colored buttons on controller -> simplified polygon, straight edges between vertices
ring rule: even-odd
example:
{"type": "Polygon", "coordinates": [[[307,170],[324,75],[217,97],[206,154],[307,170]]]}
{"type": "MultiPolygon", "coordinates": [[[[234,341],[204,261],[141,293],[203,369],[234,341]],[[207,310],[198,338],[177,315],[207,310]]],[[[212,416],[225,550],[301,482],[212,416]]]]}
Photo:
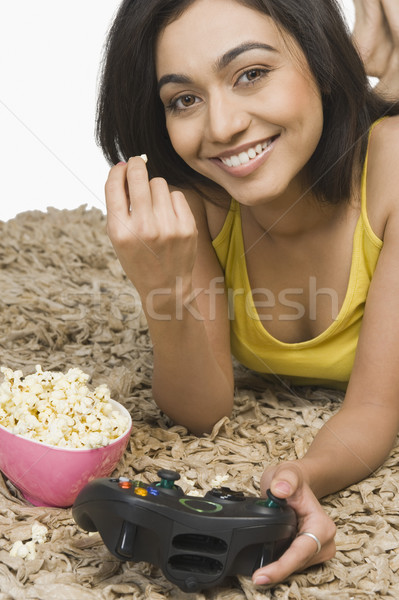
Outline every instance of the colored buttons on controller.
{"type": "MultiPolygon", "coordinates": [[[[119,477],[118,479],[112,480],[110,481],[118,483],[118,487],[119,487],[124,490],[137,489],[143,489],[145,492],[146,490],[145,484],[139,481],[135,480],[130,480],[129,478],[125,477],[119,477]]],[[[144,495],[140,493],[139,493],[138,495],[144,495]]]]}
{"type": "Polygon", "coordinates": [[[140,487],[136,487],[134,490],[134,494],[141,497],[146,497],[148,494],[148,492],[146,488],[140,487]]]}
{"type": "Polygon", "coordinates": [[[130,479],[124,477],[120,477],[118,481],[118,485],[121,489],[126,490],[127,490],[131,489],[132,485],[132,483],[130,480],[130,479]]]}
{"type": "Polygon", "coordinates": [[[160,493],[156,488],[152,487],[148,487],[147,490],[149,494],[155,496],[159,496],[160,493]]]}

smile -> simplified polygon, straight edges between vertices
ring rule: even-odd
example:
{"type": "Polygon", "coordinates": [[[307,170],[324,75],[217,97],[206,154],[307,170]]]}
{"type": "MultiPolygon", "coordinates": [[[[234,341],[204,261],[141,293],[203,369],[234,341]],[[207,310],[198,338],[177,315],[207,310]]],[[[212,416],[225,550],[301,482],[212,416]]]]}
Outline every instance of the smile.
{"type": "Polygon", "coordinates": [[[255,143],[254,146],[237,149],[236,153],[230,155],[226,152],[222,155],[209,159],[218,167],[232,176],[238,178],[245,177],[251,174],[255,171],[268,159],[276,144],[280,134],[271,137],[261,142],[255,143]]]}
{"type": "Polygon", "coordinates": [[[259,143],[255,146],[250,148],[246,151],[243,151],[236,155],[231,155],[230,157],[226,157],[220,158],[223,164],[229,167],[237,167],[248,163],[254,159],[271,146],[275,138],[276,137],[272,137],[262,143],[259,143]]]}

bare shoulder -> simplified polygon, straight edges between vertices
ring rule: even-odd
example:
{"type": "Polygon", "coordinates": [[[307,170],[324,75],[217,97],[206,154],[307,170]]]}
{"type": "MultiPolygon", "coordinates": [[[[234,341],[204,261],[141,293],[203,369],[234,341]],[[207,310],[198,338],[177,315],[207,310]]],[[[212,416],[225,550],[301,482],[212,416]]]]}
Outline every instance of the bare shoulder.
{"type": "Polygon", "coordinates": [[[222,228],[228,212],[230,204],[230,198],[223,190],[219,191],[206,189],[203,194],[191,189],[189,190],[170,186],[171,191],[181,191],[184,195],[196,220],[200,233],[205,228],[209,234],[211,240],[215,239],[222,228]]]}
{"type": "Polygon", "coordinates": [[[395,116],[383,120],[376,126],[372,133],[370,142],[367,181],[367,207],[371,226],[378,237],[383,238],[388,219],[395,213],[399,214],[399,166],[398,162],[399,150],[399,116],[395,116]]]}

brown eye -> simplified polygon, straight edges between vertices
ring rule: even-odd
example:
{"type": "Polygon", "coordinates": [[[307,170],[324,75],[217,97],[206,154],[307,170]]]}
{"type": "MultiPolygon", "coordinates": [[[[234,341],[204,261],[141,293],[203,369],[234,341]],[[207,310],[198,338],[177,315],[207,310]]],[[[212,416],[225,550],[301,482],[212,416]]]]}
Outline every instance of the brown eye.
{"type": "Polygon", "coordinates": [[[187,95],[183,96],[179,99],[181,103],[184,107],[188,107],[192,106],[195,102],[195,97],[190,95],[187,95]]]}
{"type": "Polygon", "coordinates": [[[259,69],[255,69],[248,71],[246,75],[247,75],[247,79],[250,81],[257,79],[260,75],[261,73],[259,69]]]}
{"type": "Polygon", "coordinates": [[[266,68],[252,68],[242,73],[242,74],[239,78],[237,83],[242,84],[254,83],[262,79],[270,73],[270,69],[266,68]]]}
{"type": "Polygon", "coordinates": [[[170,112],[182,112],[195,106],[201,103],[201,98],[195,95],[191,94],[184,94],[177,97],[173,100],[166,106],[166,110],[170,112]]]}

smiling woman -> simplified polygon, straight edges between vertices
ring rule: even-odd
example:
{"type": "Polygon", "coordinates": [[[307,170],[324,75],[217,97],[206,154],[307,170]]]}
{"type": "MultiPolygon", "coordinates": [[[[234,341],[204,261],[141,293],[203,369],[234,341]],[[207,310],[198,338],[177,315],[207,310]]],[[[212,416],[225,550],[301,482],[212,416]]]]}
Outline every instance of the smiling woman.
{"type": "Polygon", "coordinates": [[[268,379],[288,380],[297,385],[323,385],[347,390],[342,407],[321,429],[303,459],[265,469],[259,487],[287,500],[298,514],[299,534],[281,559],[254,572],[255,584],[277,582],[296,570],[333,557],[335,527],[316,500],[368,476],[388,456],[399,427],[398,393],[399,329],[397,318],[399,239],[398,170],[394,158],[399,151],[399,106],[382,99],[372,89],[335,0],[124,0],[108,38],[98,111],[98,138],[112,166],[106,185],[109,234],[122,266],[139,293],[148,323],[154,354],[153,393],[157,405],[176,422],[199,434],[210,429],[230,412],[235,398],[232,352],[241,363],[268,379]],[[148,165],[137,155],[148,153],[148,165]]]}
{"type": "Polygon", "coordinates": [[[231,11],[229,0],[213,2],[209,0],[196,1],[178,20],[171,23],[159,36],[157,46],[157,74],[161,86],[160,97],[165,107],[166,125],[173,148],[193,170],[220,186],[240,203],[253,205],[278,197],[284,190],[288,207],[298,192],[299,181],[304,179],[303,169],[316,149],[323,129],[323,114],[320,94],[299,47],[283,35],[268,15],[260,15],[258,11],[239,4],[231,11]],[[207,30],[209,38],[199,60],[197,50],[207,30]],[[224,20],[225,26],[218,34],[218,28],[224,20]],[[186,49],[183,58],[180,53],[182,45],[186,49]],[[260,169],[268,161],[268,169],[260,169]],[[245,19],[247,27],[241,27],[245,19]]]}

